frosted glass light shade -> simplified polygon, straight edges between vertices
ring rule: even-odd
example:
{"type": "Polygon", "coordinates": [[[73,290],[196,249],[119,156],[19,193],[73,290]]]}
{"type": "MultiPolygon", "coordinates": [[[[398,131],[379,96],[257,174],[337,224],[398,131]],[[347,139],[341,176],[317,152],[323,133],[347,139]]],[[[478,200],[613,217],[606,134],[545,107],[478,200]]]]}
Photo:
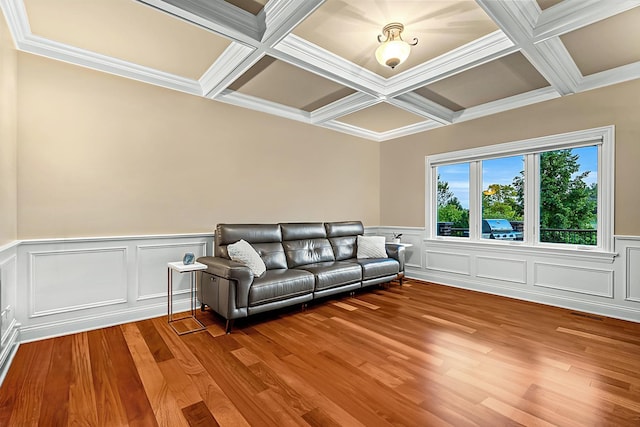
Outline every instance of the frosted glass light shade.
{"type": "Polygon", "coordinates": [[[382,65],[390,66],[392,69],[403,62],[408,58],[410,51],[410,45],[406,42],[402,40],[391,40],[383,42],[376,50],[375,54],[377,61],[382,65]]]}

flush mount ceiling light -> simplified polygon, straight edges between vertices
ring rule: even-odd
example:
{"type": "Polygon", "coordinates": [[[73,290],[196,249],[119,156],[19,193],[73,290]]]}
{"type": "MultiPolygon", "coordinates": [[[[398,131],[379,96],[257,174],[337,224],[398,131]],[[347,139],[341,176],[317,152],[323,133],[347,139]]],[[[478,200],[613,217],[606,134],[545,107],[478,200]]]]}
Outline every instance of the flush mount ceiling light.
{"type": "Polygon", "coordinates": [[[382,44],[376,49],[375,54],[377,61],[382,65],[388,66],[392,69],[403,62],[408,58],[410,51],[410,47],[414,46],[418,43],[418,39],[414,38],[411,44],[402,39],[401,34],[404,29],[403,23],[391,23],[383,27],[382,35],[378,35],[377,39],[382,44]],[[382,41],[382,37],[386,37],[386,40],[382,41]]]}

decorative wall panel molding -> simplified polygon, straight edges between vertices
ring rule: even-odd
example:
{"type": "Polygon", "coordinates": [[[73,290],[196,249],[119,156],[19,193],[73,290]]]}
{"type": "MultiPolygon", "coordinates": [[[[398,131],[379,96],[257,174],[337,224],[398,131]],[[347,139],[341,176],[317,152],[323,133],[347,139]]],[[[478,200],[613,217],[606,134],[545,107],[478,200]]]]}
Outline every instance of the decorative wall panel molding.
{"type": "Polygon", "coordinates": [[[408,277],[435,283],[494,294],[634,321],[640,323],[640,236],[615,236],[615,254],[606,258],[580,253],[575,256],[568,254],[558,254],[553,251],[514,251],[512,246],[454,243],[426,240],[424,228],[392,226],[366,228],[368,233],[389,236],[393,233],[403,233],[403,241],[409,237],[414,245],[412,249],[422,254],[423,265],[407,264],[406,273],[408,277]]]}
{"type": "MultiPolygon", "coordinates": [[[[142,300],[167,297],[167,259],[175,261],[181,261],[186,252],[194,253],[196,258],[206,255],[206,242],[193,243],[189,242],[182,243],[174,243],[150,245],[137,245],[137,301],[142,300]]],[[[173,278],[174,295],[188,293],[190,289],[190,274],[180,274],[173,278]]]]}
{"type": "Polygon", "coordinates": [[[490,257],[480,256],[476,256],[476,276],[482,278],[525,284],[527,283],[527,262],[523,260],[510,259],[490,257]]]}
{"type": "Polygon", "coordinates": [[[16,320],[15,316],[17,284],[17,263],[18,265],[17,251],[18,241],[0,248],[0,328],[1,332],[0,345],[0,384],[1,384],[9,368],[12,359],[18,347],[19,335],[19,324],[16,320]]]}
{"type": "Polygon", "coordinates": [[[591,268],[580,266],[574,266],[536,262],[534,264],[534,285],[548,288],[609,298],[613,298],[613,280],[614,274],[613,270],[591,268]]]}
{"type": "Polygon", "coordinates": [[[30,294],[29,317],[36,317],[123,303],[127,303],[127,247],[106,247],[71,250],[59,250],[30,252],[28,285],[30,294]]]}
{"type": "MultiPolygon", "coordinates": [[[[39,240],[21,242],[17,251],[17,280],[19,284],[16,299],[16,318],[20,323],[20,341],[24,342],[119,324],[167,314],[167,263],[181,260],[185,252],[192,252],[198,256],[207,254],[212,242],[212,234],[188,234],[184,235],[111,237],[39,240]]],[[[178,287],[174,303],[174,312],[188,310],[188,277],[185,275],[174,282],[178,287]]]]}
{"type": "Polygon", "coordinates": [[[425,253],[425,268],[428,270],[433,270],[443,272],[467,275],[471,275],[471,258],[469,255],[456,253],[427,250],[425,253]]]}
{"type": "Polygon", "coordinates": [[[625,299],[629,301],[640,302],[640,247],[626,247],[626,257],[625,292],[625,299]]]}

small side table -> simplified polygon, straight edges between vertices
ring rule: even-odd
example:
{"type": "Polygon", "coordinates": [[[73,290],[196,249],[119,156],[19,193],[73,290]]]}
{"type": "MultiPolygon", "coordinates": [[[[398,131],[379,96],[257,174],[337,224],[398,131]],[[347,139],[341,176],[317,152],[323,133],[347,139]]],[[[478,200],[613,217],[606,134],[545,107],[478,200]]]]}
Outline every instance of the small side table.
{"type": "Polygon", "coordinates": [[[207,270],[207,265],[197,262],[185,265],[183,262],[168,262],[168,323],[178,335],[182,335],[203,330],[207,328],[197,319],[196,312],[196,295],[195,272],[201,270],[207,270]],[[173,271],[180,273],[190,273],[190,317],[185,317],[174,319],[173,312],[173,271]],[[191,329],[181,330],[176,329],[174,323],[178,321],[183,321],[187,319],[196,323],[196,327],[191,329]]]}
{"type": "MultiPolygon", "coordinates": [[[[394,245],[406,248],[412,247],[413,245],[414,244],[408,243],[401,243],[389,242],[385,242],[385,244],[394,245]]],[[[398,278],[399,284],[401,287],[403,284],[404,272],[398,274],[398,278]]]]}

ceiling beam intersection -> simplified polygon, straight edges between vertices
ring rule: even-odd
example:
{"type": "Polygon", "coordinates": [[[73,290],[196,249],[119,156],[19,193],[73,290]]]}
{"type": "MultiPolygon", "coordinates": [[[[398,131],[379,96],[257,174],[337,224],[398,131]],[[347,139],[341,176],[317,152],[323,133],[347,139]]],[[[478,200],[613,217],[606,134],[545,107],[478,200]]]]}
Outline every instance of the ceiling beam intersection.
{"type": "Polygon", "coordinates": [[[523,54],[549,83],[562,95],[575,93],[581,77],[576,65],[564,47],[560,48],[557,43],[552,40],[535,45],[533,41],[533,35],[535,23],[540,15],[540,9],[535,0],[522,0],[517,2],[506,0],[477,0],[478,4],[482,7],[503,31],[520,47],[523,54]]]}

